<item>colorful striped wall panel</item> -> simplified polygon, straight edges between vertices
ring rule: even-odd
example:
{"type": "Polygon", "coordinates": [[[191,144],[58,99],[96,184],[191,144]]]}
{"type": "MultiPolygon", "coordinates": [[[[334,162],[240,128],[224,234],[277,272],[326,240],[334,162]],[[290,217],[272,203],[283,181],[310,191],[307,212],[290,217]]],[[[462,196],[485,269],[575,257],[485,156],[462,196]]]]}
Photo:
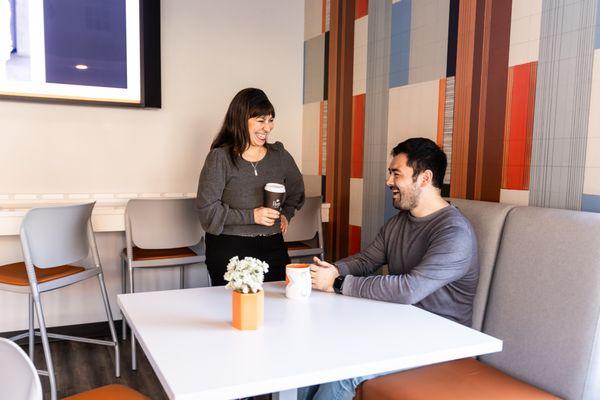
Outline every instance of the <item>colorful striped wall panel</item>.
{"type": "Polygon", "coordinates": [[[537,63],[536,62],[510,67],[508,74],[505,129],[504,136],[504,144],[502,188],[516,190],[529,190],[529,181],[534,111],[537,63]]]}

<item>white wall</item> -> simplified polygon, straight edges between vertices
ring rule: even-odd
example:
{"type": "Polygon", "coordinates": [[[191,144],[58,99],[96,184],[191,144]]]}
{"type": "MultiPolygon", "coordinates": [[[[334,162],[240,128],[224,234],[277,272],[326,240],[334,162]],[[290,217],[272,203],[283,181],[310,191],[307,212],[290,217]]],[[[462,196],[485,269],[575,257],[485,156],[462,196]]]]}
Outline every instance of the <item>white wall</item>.
{"type": "Polygon", "coordinates": [[[163,0],[161,4],[162,44],[162,82],[163,108],[156,110],[46,104],[0,101],[0,108],[0,193],[120,193],[195,192],[199,173],[211,141],[219,126],[230,100],[239,89],[250,86],[263,88],[273,102],[277,112],[276,127],[272,134],[272,139],[282,141],[297,161],[301,162],[302,86],[303,44],[303,2],[291,0],[229,0],[225,1],[163,0]]]}
{"type": "MultiPolygon", "coordinates": [[[[221,122],[229,102],[238,89],[251,86],[264,88],[277,110],[276,128],[271,135],[273,140],[281,140],[300,165],[301,153],[303,39],[304,2],[292,0],[235,0],[219,1],[197,0],[163,0],[161,4],[162,44],[162,81],[163,109],[153,110],[0,101],[0,195],[64,193],[187,193],[196,191],[197,179],[211,141],[221,122]]],[[[103,320],[103,311],[96,282],[92,280],[71,288],[43,295],[48,326],[75,324],[103,320]]],[[[125,242],[121,233],[97,234],[108,287],[116,319],[115,295],[121,290],[118,255],[125,242]]],[[[26,296],[0,292],[0,332],[26,328],[26,296]]],[[[176,270],[141,271],[139,289],[176,288],[178,283],[176,270]]],[[[22,260],[18,237],[0,237],[0,264],[22,260]]],[[[201,285],[205,276],[198,268],[188,274],[190,285],[201,285]]]]}

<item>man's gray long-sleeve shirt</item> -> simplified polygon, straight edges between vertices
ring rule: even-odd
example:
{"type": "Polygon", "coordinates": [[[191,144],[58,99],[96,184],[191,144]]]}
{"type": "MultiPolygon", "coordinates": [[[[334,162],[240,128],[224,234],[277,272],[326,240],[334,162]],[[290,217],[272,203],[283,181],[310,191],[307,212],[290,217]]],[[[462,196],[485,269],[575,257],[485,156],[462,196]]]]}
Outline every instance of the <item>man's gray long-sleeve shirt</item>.
{"type": "Polygon", "coordinates": [[[343,294],[352,296],[405,304],[412,304],[465,325],[471,326],[473,301],[478,283],[479,269],[476,238],[471,224],[454,206],[450,205],[430,215],[419,218],[415,217],[407,211],[402,211],[387,222],[382,228],[373,242],[364,251],[335,263],[341,274],[346,276],[343,286],[343,294]],[[384,264],[388,264],[389,275],[371,275],[384,264]]]}

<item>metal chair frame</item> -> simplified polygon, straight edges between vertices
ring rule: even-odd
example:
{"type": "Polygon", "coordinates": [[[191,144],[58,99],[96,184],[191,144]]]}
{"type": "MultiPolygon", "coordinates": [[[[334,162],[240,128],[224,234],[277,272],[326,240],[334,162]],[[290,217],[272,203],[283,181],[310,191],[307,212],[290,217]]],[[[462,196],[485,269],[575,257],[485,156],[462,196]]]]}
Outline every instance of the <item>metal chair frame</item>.
{"type": "Polygon", "coordinates": [[[91,221],[91,213],[95,203],[79,205],[31,209],[25,216],[21,226],[20,236],[29,285],[23,286],[0,284],[0,289],[18,293],[28,294],[28,331],[10,338],[13,341],[29,338],[29,358],[34,361],[34,337],[40,335],[44,352],[47,370],[37,370],[38,374],[48,376],[50,383],[52,400],[56,400],[56,382],[48,338],[81,342],[115,347],[115,376],[120,377],[119,346],[101,265],[91,221]],[[47,332],[41,296],[42,293],[62,288],[96,276],[98,280],[111,334],[112,341],[102,340],[50,333],[47,332]],[[93,267],[68,276],[41,283],[37,282],[34,266],[38,268],[49,268],[79,262],[92,253],[93,267]],[[34,320],[37,315],[39,331],[35,331],[34,320]],[[61,226],[63,220],[68,226],[61,226]]]}
{"type": "MultiPolygon", "coordinates": [[[[180,267],[180,289],[185,287],[184,267],[188,265],[206,262],[203,248],[204,234],[197,214],[195,210],[195,199],[185,198],[187,199],[132,199],[127,204],[125,214],[126,249],[121,253],[122,293],[135,293],[134,272],[137,268],[180,267]],[[134,260],[133,253],[134,246],[143,249],[163,249],[188,247],[195,252],[196,256],[184,257],[163,258],[152,260],[134,260]]],[[[135,336],[132,331],[131,337],[132,343],[132,369],[137,370],[136,343],[135,336]]],[[[126,340],[126,321],[123,315],[122,324],[122,339],[126,340]]]]}

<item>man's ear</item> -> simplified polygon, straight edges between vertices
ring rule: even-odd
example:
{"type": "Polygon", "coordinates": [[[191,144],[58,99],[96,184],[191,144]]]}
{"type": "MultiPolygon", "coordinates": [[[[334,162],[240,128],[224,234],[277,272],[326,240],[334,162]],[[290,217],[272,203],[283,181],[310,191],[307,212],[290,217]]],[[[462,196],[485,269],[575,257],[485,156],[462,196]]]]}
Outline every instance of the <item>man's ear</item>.
{"type": "Polygon", "coordinates": [[[433,182],[433,174],[431,170],[425,170],[425,171],[421,173],[419,177],[421,181],[420,184],[421,187],[423,187],[427,186],[433,182]]]}

